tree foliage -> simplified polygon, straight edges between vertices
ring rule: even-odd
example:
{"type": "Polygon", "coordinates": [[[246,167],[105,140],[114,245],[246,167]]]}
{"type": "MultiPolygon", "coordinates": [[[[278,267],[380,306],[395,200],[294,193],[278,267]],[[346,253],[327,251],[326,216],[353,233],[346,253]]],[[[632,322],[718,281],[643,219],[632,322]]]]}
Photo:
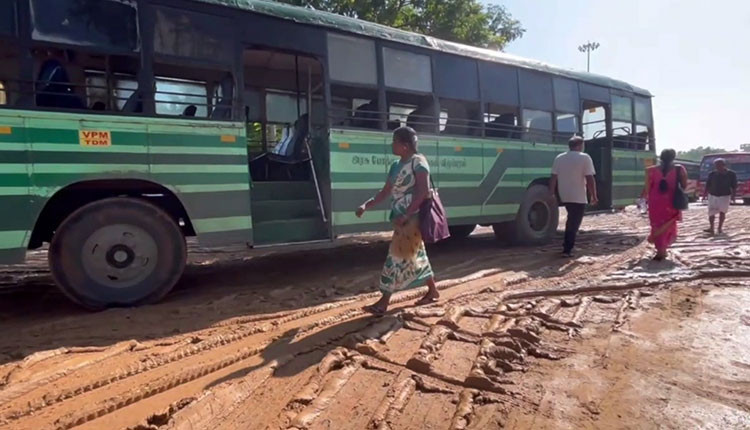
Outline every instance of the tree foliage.
{"type": "Polygon", "coordinates": [[[731,152],[724,149],[719,148],[715,148],[708,146],[704,147],[699,145],[699,147],[693,148],[687,151],[679,151],[676,158],[685,160],[700,161],[704,155],[731,152]]]}
{"type": "Polygon", "coordinates": [[[451,41],[501,50],[510,42],[521,37],[525,31],[518,20],[514,19],[504,6],[498,5],[483,6],[478,0],[277,0],[281,2],[325,11],[378,23],[451,41]]]}

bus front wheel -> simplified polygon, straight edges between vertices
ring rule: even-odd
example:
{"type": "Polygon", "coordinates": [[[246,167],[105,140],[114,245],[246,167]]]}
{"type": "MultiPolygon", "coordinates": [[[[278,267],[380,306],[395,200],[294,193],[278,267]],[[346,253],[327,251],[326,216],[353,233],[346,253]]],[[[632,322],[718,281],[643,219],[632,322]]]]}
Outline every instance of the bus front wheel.
{"type": "Polygon", "coordinates": [[[131,306],[158,301],[170,291],[182,274],[186,263],[186,246],[184,237],[178,226],[165,211],[149,203],[138,199],[117,197],[97,201],[81,207],[65,219],[55,232],[49,250],[49,264],[53,277],[60,288],[67,296],[84,307],[94,310],[112,306],[131,306]]]}
{"type": "Polygon", "coordinates": [[[557,230],[559,219],[559,209],[555,197],[550,194],[546,185],[532,185],[525,193],[514,222],[503,223],[493,226],[496,236],[508,239],[513,243],[523,245],[542,245],[550,242],[557,230]]]}

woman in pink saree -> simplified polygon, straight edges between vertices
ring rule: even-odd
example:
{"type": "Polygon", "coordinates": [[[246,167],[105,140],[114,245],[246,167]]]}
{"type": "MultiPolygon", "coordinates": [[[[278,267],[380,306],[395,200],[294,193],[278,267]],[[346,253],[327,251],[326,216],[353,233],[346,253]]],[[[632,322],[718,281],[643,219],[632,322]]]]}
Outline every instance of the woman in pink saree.
{"type": "Polygon", "coordinates": [[[657,252],[653,260],[660,261],[668,257],[667,250],[677,237],[677,222],[682,220],[681,211],[674,208],[673,199],[678,180],[684,189],[687,185],[687,173],[683,166],[674,164],[676,153],[671,149],[665,149],[660,156],[660,165],[654,166],[647,169],[645,187],[642,196],[648,200],[648,210],[651,227],[651,232],[648,238],[649,242],[654,244],[657,252]]]}

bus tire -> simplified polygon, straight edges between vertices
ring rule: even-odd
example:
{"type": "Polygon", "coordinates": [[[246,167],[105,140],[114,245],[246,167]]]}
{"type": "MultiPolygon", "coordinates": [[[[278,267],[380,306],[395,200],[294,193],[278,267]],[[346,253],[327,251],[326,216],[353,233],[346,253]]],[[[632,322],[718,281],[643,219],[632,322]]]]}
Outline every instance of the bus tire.
{"type": "Polygon", "coordinates": [[[454,240],[458,240],[467,238],[476,228],[476,224],[470,224],[468,225],[461,225],[449,226],[450,238],[454,240]]]}
{"type": "Polygon", "coordinates": [[[541,245],[549,243],[556,233],[559,220],[559,210],[555,196],[549,194],[548,187],[543,185],[532,185],[527,190],[517,213],[515,222],[505,228],[512,228],[512,231],[504,233],[514,244],[523,245],[541,245]]]}
{"type": "Polygon", "coordinates": [[[145,201],[133,198],[116,197],[100,200],[81,207],[66,218],[57,229],[51,241],[48,257],[52,276],[61,290],[71,299],[86,308],[96,310],[112,306],[132,306],[159,301],[168,293],[180,278],[185,268],[187,251],[184,236],[175,222],[165,211],[145,201]]]}

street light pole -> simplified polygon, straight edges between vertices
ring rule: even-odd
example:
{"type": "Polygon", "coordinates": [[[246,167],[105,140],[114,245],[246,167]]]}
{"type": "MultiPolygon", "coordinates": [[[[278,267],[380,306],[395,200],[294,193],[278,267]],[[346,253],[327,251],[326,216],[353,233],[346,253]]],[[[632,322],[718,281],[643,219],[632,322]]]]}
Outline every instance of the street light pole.
{"type": "Polygon", "coordinates": [[[591,52],[599,48],[600,44],[596,42],[586,42],[588,43],[578,46],[578,50],[583,53],[585,52],[587,55],[587,72],[590,72],[590,56],[591,52]]]}

